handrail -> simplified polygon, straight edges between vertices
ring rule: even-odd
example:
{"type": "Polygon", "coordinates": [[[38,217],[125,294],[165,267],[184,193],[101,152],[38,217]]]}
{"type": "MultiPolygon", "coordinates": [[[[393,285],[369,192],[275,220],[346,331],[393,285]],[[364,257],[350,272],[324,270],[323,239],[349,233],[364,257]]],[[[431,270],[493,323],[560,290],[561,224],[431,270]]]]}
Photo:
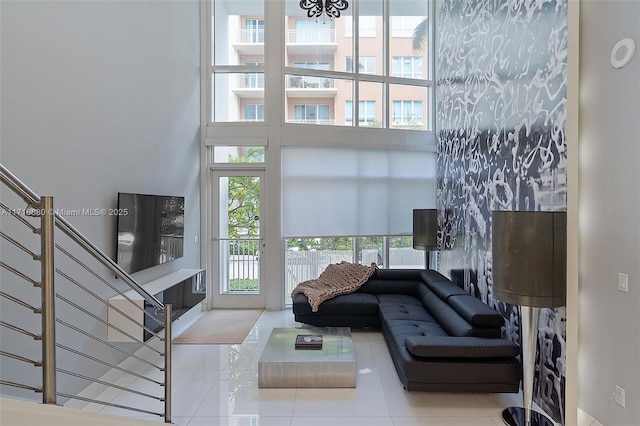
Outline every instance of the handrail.
{"type": "MultiPolygon", "coordinates": [[[[108,256],[73,226],[63,217],[54,210],[55,225],[60,229],[75,242],[81,246],[90,254],[104,266],[125,282],[142,297],[156,308],[163,309],[165,305],[146,291],[125,271],[108,256]]],[[[32,190],[0,163],[0,179],[28,204],[37,204],[41,202],[41,197],[32,190]]]]}
{"type": "Polygon", "coordinates": [[[35,307],[5,292],[0,292],[1,297],[41,315],[41,330],[39,335],[0,319],[0,326],[42,342],[42,361],[35,361],[7,351],[0,351],[0,356],[30,363],[42,369],[42,387],[38,388],[1,379],[3,385],[32,390],[42,393],[42,402],[46,404],[57,404],[57,396],[163,416],[166,422],[171,423],[171,305],[166,305],[148,292],[114,261],[56,211],[53,204],[53,196],[39,196],[0,163],[0,182],[8,187],[28,205],[25,209],[12,209],[0,201],[0,209],[20,221],[34,233],[39,235],[41,253],[37,254],[4,232],[0,232],[0,239],[5,240],[40,263],[40,282],[0,260],[0,267],[40,288],[41,307],[35,307]],[[101,282],[127,299],[145,314],[149,315],[145,309],[137,305],[118,288],[111,283],[113,276],[107,281],[85,262],[80,260],[55,241],[54,231],[55,227],[66,235],[76,247],[89,254],[94,265],[100,264],[113,274],[144,299],[146,305],[164,313],[164,321],[157,319],[158,324],[164,327],[164,334],[147,329],[147,325],[114,307],[124,317],[148,331],[165,347],[159,350],[125,331],[119,326],[104,319],[92,312],[92,308],[86,308],[56,292],[54,277],[57,273],[107,306],[111,307],[110,302],[72,276],[61,271],[54,263],[54,253],[57,249],[77,264],[73,267],[98,279],[92,283],[101,282]],[[65,374],[76,379],[87,380],[97,384],[155,399],[164,403],[164,414],[57,391],[56,387],[56,373],[65,374]],[[67,351],[72,354],[132,376],[149,381],[164,388],[164,397],[138,391],[57,367],[56,348],[67,351]],[[99,324],[105,324],[142,345],[145,351],[152,350],[164,359],[164,366],[160,366],[123,348],[95,335],[92,330],[86,330],[56,317],[56,298],[68,304],[64,306],[74,308],[99,324]],[[126,361],[143,362],[164,373],[164,383],[91,355],[86,351],[80,351],[64,345],[56,340],[56,324],[81,334],[80,336],[127,357],[126,361]],[[27,216],[40,221],[40,227],[34,226],[22,216],[27,216]]]}
{"type": "Polygon", "coordinates": [[[30,204],[36,204],[40,202],[40,196],[38,195],[7,169],[0,162],[0,177],[1,181],[11,188],[14,192],[18,195],[26,202],[30,204]]]}

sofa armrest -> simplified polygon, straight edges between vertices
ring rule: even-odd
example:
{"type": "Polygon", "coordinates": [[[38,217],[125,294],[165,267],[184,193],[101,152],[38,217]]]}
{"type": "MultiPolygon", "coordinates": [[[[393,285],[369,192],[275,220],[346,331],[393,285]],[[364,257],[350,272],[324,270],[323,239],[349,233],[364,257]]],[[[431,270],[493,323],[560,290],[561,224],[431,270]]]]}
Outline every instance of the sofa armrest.
{"type": "Polygon", "coordinates": [[[420,357],[437,358],[490,358],[511,357],[518,356],[520,352],[519,346],[508,340],[477,337],[435,336],[414,336],[405,338],[405,344],[408,350],[412,355],[420,357]]]}

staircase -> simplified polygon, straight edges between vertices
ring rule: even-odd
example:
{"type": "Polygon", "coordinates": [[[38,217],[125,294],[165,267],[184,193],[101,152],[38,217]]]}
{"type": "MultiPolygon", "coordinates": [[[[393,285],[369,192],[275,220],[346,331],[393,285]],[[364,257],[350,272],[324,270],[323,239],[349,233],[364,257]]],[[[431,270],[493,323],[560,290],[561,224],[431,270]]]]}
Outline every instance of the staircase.
{"type": "MultiPolygon", "coordinates": [[[[114,407],[124,412],[158,416],[171,423],[171,305],[165,305],[143,289],[136,281],[65,219],[62,209],[55,207],[53,197],[39,196],[0,163],[0,352],[2,367],[0,371],[1,421],[23,415],[43,416],[49,426],[60,417],[67,420],[59,424],[73,425],[77,415],[76,410],[60,410],[60,406],[83,408],[89,406],[114,407]],[[122,328],[129,329],[130,324],[121,328],[109,322],[107,311],[116,310],[123,317],[152,335],[146,342],[126,333],[122,328]],[[133,318],[109,303],[109,298],[120,294],[143,314],[135,317],[146,317],[156,322],[157,326],[133,318]],[[115,392],[131,393],[132,405],[116,404],[107,397],[115,392]],[[126,343],[110,342],[107,335],[110,328],[129,337],[133,342],[126,343]],[[146,300],[142,308],[124,294],[132,289],[146,300]],[[31,408],[24,406],[25,402],[17,400],[31,400],[31,408]],[[33,402],[45,404],[34,411],[33,402]]],[[[100,415],[93,414],[91,424],[119,424],[115,423],[100,423],[100,415]]],[[[134,424],[131,419],[126,419],[126,424],[134,424]]],[[[85,419],[78,424],[90,423],[85,419]]]]}

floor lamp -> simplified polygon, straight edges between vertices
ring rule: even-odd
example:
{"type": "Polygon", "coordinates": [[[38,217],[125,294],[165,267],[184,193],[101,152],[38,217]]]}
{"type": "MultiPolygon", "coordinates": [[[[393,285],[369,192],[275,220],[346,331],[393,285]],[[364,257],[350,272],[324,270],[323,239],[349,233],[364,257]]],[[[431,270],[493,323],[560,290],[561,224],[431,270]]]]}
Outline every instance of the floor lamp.
{"type": "Polygon", "coordinates": [[[437,209],[413,209],[413,248],[417,250],[425,250],[425,265],[426,269],[430,269],[430,251],[438,249],[437,238],[437,232],[438,228],[437,219],[437,209]]]}
{"type": "Polygon", "coordinates": [[[521,327],[521,357],[523,373],[522,383],[524,408],[510,407],[503,411],[503,419],[506,424],[514,426],[527,425],[553,425],[552,421],[542,413],[532,410],[532,398],[539,309],[563,306],[566,301],[566,212],[517,211],[493,211],[492,218],[493,295],[497,299],[520,307],[521,327]]]}

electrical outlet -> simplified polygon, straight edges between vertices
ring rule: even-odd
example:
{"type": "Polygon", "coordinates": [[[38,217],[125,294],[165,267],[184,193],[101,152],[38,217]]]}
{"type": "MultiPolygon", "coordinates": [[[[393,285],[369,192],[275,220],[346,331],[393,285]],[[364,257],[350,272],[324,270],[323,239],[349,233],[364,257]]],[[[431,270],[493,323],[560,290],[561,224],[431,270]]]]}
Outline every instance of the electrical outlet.
{"type": "Polygon", "coordinates": [[[616,385],[615,388],[614,396],[615,402],[619,405],[623,407],[625,407],[625,390],[619,386],[616,385]]]}
{"type": "Polygon", "coordinates": [[[620,273],[618,273],[618,290],[624,292],[628,292],[628,274],[620,273]]]}

